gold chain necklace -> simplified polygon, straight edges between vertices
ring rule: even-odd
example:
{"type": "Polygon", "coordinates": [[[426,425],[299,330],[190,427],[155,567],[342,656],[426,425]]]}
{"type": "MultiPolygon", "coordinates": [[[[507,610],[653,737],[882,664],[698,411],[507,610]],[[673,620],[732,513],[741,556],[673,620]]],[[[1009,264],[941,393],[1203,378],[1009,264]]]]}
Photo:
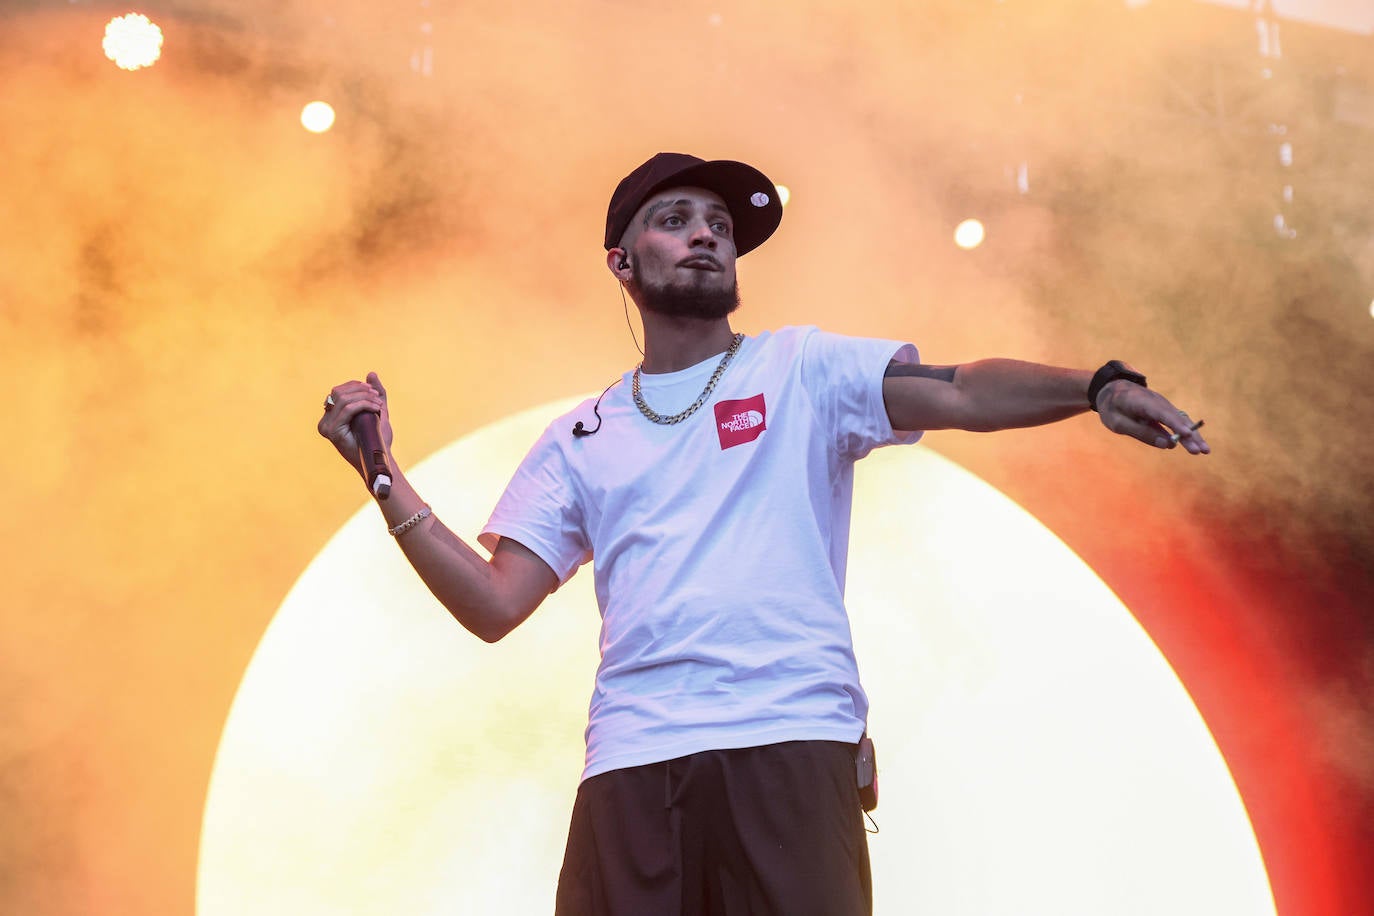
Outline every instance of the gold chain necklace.
{"type": "Polygon", "coordinates": [[[744,333],[736,333],[732,342],[719,363],[704,389],[694,402],[686,409],[676,414],[669,416],[660,415],[648,406],[642,395],[641,386],[641,376],[642,362],[635,370],[632,382],[632,391],[634,402],[644,416],[652,422],[662,425],[672,425],[683,421],[695,413],[710,395],[728,365],[738,350],[745,337],[744,333]]]}

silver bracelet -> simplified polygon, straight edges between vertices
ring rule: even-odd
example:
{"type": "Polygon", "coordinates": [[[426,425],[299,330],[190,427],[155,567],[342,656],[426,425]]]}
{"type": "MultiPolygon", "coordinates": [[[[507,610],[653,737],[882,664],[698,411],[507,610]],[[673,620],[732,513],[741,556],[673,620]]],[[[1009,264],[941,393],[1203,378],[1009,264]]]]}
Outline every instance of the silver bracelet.
{"type": "Polygon", "coordinates": [[[388,533],[394,537],[396,537],[413,527],[432,514],[430,505],[425,504],[421,509],[404,521],[394,527],[388,528],[388,533]]]}

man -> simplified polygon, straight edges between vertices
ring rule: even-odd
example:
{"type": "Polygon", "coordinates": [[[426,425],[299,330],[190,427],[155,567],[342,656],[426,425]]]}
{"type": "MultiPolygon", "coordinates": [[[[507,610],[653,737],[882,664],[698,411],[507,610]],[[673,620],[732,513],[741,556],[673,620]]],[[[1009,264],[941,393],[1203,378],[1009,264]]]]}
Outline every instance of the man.
{"type": "MultiPolygon", "coordinates": [[[[438,521],[393,464],[393,494],[380,506],[407,557],[438,599],[470,631],[491,642],[509,632],[589,559],[602,616],[601,653],[587,727],[587,761],[574,809],[558,894],[559,914],[854,914],[871,912],[871,886],[855,762],[869,703],[860,685],[843,601],[853,464],[878,445],[915,442],[924,430],[954,428],[985,431],[1049,423],[1095,409],[1108,428],[1160,448],[1210,451],[1194,425],[1132,370],[1114,361],[1094,373],[999,359],[946,367],[922,365],[910,344],[843,337],[803,327],[748,338],[731,330],[729,316],[738,305],[736,259],[766,241],[782,219],[776,189],[762,173],[741,163],[665,153],[651,158],[619,183],[607,211],[607,266],[639,307],[645,331],[643,363],[602,395],[552,423],[521,464],[478,539],[493,553],[485,560],[438,521]]],[[[318,429],[361,471],[349,423],[361,412],[378,412],[387,448],[391,440],[385,392],[374,374],[333,388],[318,429]]]]}

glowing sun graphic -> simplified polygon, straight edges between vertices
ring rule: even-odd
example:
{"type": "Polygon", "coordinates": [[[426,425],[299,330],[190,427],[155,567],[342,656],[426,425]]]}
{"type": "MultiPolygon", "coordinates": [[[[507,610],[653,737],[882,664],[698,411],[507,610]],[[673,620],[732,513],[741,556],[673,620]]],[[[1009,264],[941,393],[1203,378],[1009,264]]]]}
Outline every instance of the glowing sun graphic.
{"type": "MultiPolygon", "coordinates": [[[[880,834],[870,838],[877,914],[1261,916],[1274,913],[1272,895],[1244,807],[1210,734],[1171,668],[1119,600],[1060,540],[996,490],[926,448],[883,449],[861,462],[856,481],[848,598],[881,774],[880,834]]],[[[469,635],[430,597],[389,538],[376,508],[365,505],[328,543],[285,599],[248,668],[225,728],[207,799],[199,864],[197,911],[204,916],[358,914],[550,913],[566,829],[582,761],[582,733],[595,665],[598,625],[589,571],[584,570],[508,638],[492,647],[469,635]]],[[[541,407],[473,433],[422,463],[408,475],[450,527],[473,538],[525,450],[567,403],[541,407]]]]}

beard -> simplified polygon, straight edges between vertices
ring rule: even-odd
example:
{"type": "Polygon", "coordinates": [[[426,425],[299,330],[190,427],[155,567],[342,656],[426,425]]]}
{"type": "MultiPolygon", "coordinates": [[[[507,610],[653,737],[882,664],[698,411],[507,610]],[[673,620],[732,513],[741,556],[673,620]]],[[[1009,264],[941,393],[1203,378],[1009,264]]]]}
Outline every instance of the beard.
{"type": "Polygon", "coordinates": [[[648,310],[667,317],[703,320],[719,320],[733,313],[740,305],[739,289],[737,280],[728,288],[696,284],[691,282],[660,284],[646,283],[640,272],[637,258],[631,265],[630,289],[636,301],[648,310]]]}

